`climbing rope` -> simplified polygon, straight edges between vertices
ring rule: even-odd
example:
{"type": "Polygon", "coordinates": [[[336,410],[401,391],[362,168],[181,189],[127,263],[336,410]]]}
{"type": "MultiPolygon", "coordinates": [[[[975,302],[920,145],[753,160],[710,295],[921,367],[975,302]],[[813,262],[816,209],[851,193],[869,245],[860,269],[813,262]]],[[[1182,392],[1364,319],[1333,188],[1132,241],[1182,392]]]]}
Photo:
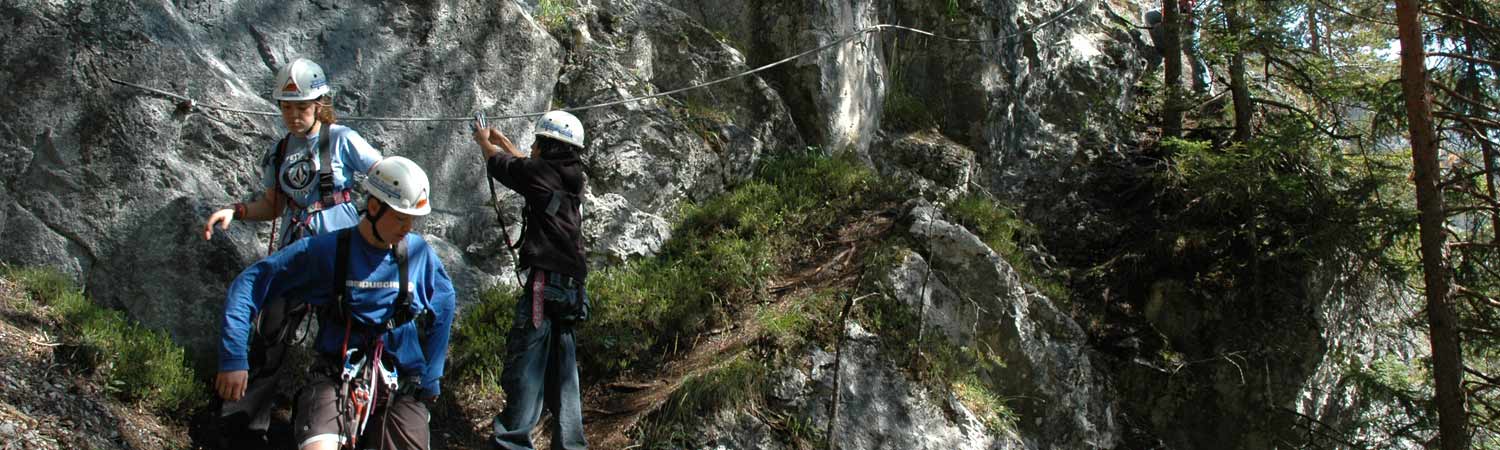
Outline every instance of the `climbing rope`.
{"type": "MultiPolygon", "coordinates": [[[[825,44],[759,67],[714,80],[654,94],[625,98],[618,100],[562,109],[562,111],[575,112],[664,97],[691,90],[704,88],[751,75],[780,65],[851,41],[862,36],[890,30],[911,32],[934,38],[958,43],[977,44],[1005,41],[1026,35],[1056,22],[1093,0],[1079,0],[1072,6],[1048,19],[1030,27],[1011,34],[989,39],[958,38],[945,36],[915,28],[890,24],[878,24],[849,33],[825,44]]],[[[113,78],[107,77],[108,81],[179,100],[186,110],[198,107],[233,113],[261,116],[278,117],[281,113],[250,110],[199,102],[185,96],[113,78]]],[[[365,117],[340,117],[339,121],[416,122],[459,122],[476,120],[474,116],[454,117],[393,117],[369,116],[365,117]]],[[[536,117],[544,115],[547,111],[493,116],[480,113],[480,117],[494,120],[536,117]]]]}

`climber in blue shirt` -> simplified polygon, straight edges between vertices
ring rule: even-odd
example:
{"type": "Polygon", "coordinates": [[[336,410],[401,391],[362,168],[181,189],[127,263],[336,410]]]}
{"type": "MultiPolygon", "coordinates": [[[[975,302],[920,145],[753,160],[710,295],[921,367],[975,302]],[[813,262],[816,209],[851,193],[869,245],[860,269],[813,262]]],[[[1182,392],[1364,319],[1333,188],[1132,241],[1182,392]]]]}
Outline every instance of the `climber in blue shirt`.
{"type": "Polygon", "coordinates": [[[388,157],[373,165],[362,186],[369,194],[366,213],[356,227],[299,240],[244,270],[232,284],[227,295],[215,389],[224,400],[238,400],[246,391],[251,318],[267,299],[287,295],[303,298],[319,311],[320,328],[313,347],[319,354],[311,378],[299,394],[294,413],[294,437],[300,449],[331,449],[364,441],[364,448],[428,449],[430,444],[427,404],[439,395],[455,303],[454,288],[438,256],[419,235],[409,233],[416,219],[430,212],[428,179],[420,167],[403,157],[388,157]]]}

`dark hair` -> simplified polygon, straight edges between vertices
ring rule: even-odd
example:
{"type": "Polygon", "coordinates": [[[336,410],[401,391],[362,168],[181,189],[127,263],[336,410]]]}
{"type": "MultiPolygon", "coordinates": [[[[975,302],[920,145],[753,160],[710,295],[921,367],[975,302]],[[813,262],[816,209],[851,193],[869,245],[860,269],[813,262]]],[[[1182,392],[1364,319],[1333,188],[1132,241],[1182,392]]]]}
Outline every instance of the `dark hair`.
{"type": "Polygon", "coordinates": [[[535,145],[538,152],[538,156],[556,154],[562,154],[565,152],[580,152],[580,148],[556,139],[539,135],[536,138],[535,145]]]}

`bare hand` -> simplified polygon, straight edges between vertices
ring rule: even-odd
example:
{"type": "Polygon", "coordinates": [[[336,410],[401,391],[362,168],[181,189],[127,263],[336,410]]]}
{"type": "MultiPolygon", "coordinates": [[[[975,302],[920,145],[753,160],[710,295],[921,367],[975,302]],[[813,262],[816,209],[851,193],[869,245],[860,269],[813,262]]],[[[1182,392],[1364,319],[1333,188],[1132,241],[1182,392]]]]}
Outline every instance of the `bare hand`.
{"type": "Polygon", "coordinates": [[[516,147],[510,139],[498,130],[492,130],[489,136],[489,142],[494,145],[498,146],[503,150],[518,157],[524,157],[521,153],[517,151],[516,147]]]}
{"type": "Polygon", "coordinates": [[[480,145],[482,150],[487,142],[488,144],[490,140],[491,129],[489,128],[477,126],[477,121],[474,130],[473,137],[476,143],[480,145]]]}
{"type": "Polygon", "coordinates": [[[212,232],[213,227],[216,223],[220,224],[220,230],[227,230],[230,224],[233,220],[234,210],[226,208],[217,211],[211,215],[205,225],[204,232],[204,236],[205,240],[210,240],[212,236],[212,232]]]}
{"type": "Polygon", "coordinates": [[[215,390],[222,399],[230,401],[238,401],[243,397],[247,387],[248,373],[245,369],[236,371],[218,372],[215,382],[215,390]]]}

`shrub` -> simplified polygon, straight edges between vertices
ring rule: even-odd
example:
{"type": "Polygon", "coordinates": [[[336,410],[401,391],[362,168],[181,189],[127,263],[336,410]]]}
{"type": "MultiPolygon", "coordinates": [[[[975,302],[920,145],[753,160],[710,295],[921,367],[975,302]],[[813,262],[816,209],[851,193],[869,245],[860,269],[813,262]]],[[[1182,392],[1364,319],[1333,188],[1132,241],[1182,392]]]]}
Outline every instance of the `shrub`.
{"type": "Polygon", "coordinates": [[[1153,177],[1161,190],[1157,195],[1158,215],[1157,252],[1168,252],[1182,265],[1174,270],[1204,274],[1197,280],[1213,290],[1236,286],[1275,290],[1289,277],[1298,277],[1313,262],[1326,258],[1351,257],[1358,261],[1381,260],[1391,241],[1413,229],[1411,209],[1398,203],[1405,194],[1382,193],[1383,186],[1400,186],[1405,172],[1382,158],[1319,151],[1318,136],[1311,130],[1288,129],[1289,136],[1270,135],[1218,150],[1203,142],[1168,139],[1161,144],[1169,155],[1165,169],[1153,177]]]}
{"type": "Polygon", "coordinates": [[[32,301],[47,306],[60,324],[66,341],[77,348],[83,356],[81,360],[103,381],[106,390],[120,399],[163,414],[193,410],[206,404],[207,396],[190,365],[183,348],[175,344],[165,333],[143,327],[126,319],[123,313],[98,306],[85,297],[65,276],[53,270],[4,268],[4,277],[15,281],[24,288],[32,301]]]}
{"type": "Polygon", "coordinates": [[[493,391],[498,391],[506,353],[506,345],[514,314],[514,308],[519,292],[517,288],[503,285],[490,288],[481,293],[479,301],[468,306],[459,316],[452,331],[453,336],[451,351],[455,378],[463,382],[474,382],[493,391]]]}

